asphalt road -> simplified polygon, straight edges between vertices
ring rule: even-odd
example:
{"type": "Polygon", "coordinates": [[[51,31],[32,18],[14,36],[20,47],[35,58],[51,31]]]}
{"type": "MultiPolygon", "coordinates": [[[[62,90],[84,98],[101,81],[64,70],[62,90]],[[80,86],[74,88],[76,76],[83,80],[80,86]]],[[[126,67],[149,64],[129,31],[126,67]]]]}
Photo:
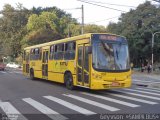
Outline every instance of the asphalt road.
{"type": "MultiPolygon", "coordinates": [[[[72,120],[114,120],[115,118],[131,120],[141,120],[141,119],[145,120],[149,119],[160,120],[160,89],[150,88],[134,85],[129,89],[104,90],[102,91],[93,91],[82,88],[78,88],[73,91],[67,90],[63,84],[60,84],[43,80],[35,80],[33,81],[29,79],[22,75],[21,71],[11,70],[13,71],[0,71],[0,112],[1,114],[0,119],[5,120],[63,120],[67,119],[72,120]]],[[[136,80],[146,80],[145,78],[141,77],[134,76],[133,79],[136,80]]],[[[148,79],[151,80],[151,78],[148,79]]]]}

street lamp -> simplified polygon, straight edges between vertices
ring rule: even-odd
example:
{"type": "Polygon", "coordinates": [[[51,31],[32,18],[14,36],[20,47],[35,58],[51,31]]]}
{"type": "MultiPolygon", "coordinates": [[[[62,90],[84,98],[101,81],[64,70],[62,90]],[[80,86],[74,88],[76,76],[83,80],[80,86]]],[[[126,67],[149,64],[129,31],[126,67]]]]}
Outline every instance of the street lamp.
{"type": "Polygon", "coordinates": [[[154,47],[154,36],[159,33],[160,33],[160,32],[157,32],[153,33],[153,31],[143,24],[142,20],[138,20],[137,23],[138,28],[141,28],[142,26],[142,25],[151,32],[152,36],[152,40],[151,44],[152,52],[151,60],[152,68],[152,73],[153,71],[154,57],[153,49],[154,47]]]}
{"type": "Polygon", "coordinates": [[[153,67],[154,61],[153,63],[154,59],[154,55],[153,51],[154,45],[154,36],[159,33],[160,33],[160,32],[154,32],[156,33],[152,33],[152,73],[153,71],[153,67]]]}

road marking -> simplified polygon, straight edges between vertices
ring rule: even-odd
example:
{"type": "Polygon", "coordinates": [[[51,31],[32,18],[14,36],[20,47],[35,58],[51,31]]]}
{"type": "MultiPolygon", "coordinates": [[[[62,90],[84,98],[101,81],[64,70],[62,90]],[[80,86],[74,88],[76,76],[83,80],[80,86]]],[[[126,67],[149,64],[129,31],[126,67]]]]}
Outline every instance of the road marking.
{"type": "Polygon", "coordinates": [[[22,74],[22,72],[16,72],[16,71],[13,73],[22,74]]]}
{"type": "Polygon", "coordinates": [[[139,81],[137,82],[141,82],[150,83],[154,81],[142,80],[133,79],[133,83],[135,80],[135,82],[139,81]]]}
{"type": "Polygon", "coordinates": [[[154,76],[147,75],[147,77],[153,79],[160,80],[158,77],[154,76]]]}
{"type": "Polygon", "coordinates": [[[157,104],[159,103],[155,102],[154,102],[141,99],[137,98],[135,98],[123,95],[117,94],[106,93],[106,94],[113,95],[114,96],[123,98],[131,100],[140,102],[148,104],[153,104],[151,105],[157,104]]]}
{"type": "Polygon", "coordinates": [[[160,80],[145,80],[133,79],[133,81],[137,81],[140,82],[138,81],[143,82],[150,82],[152,83],[155,82],[153,83],[158,82],[156,83],[160,82],[160,80]]]}
{"type": "Polygon", "coordinates": [[[32,106],[36,109],[38,110],[49,117],[50,118],[54,120],[64,120],[69,119],[55,111],[44,105],[36,101],[31,98],[23,98],[25,99],[21,99],[26,102],[32,106]]]}
{"type": "Polygon", "coordinates": [[[66,107],[76,111],[83,114],[87,115],[91,115],[96,114],[96,113],[83,108],[68,102],[58,98],[51,96],[42,96],[50,100],[60,104],[66,107]]]}
{"type": "Polygon", "coordinates": [[[99,95],[91,94],[82,92],[84,93],[81,93],[87,95],[98,98],[112,102],[120,104],[131,107],[135,108],[133,107],[138,107],[141,105],[138,105],[127,102],[115,99],[106,97],[99,95]]]}
{"type": "Polygon", "coordinates": [[[8,72],[12,74],[13,73],[15,72],[8,72]]]}
{"type": "Polygon", "coordinates": [[[159,82],[159,80],[142,80],[144,79],[141,80],[137,79],[133,79],[133,81],[140,81],[144,82],[142,81],[151,82],[159,82]]]}
{"type": "Polygon", "coordinates": [[[5,74],[6,73],[8,72],[1,71],[1,73],[5,74]]]}
{"type": "Polygon", "coordinates": [[[129,91],[134,91],[138,92],[143,93],[154,95],[160,96],[160,94],[151,92],[143,91],[136,90],[132,89],[123,89],[129,91]]]}
{"type": "Polygon", "coordinates": [[[156,92],[160,92],[160,90],[147,89],[143,88],[135,88],[138,89],[143,90],[156,92]]]}
{"type": "MultiPolygon", "coordinates": [[[[132,95],[143,97],[156,100],[160,100],[160,98],[159,97],[149,96],[146,95],[133,93],[124,91],[118,91],[118,92],[132,95]]],[[[115,92],[117,92],[116,90],[115,92]]]]}
{"type": "Polygon", "coordinates": [[[120,110],[120,109],[113,107],[100,103],[99,103],[95,101],[94,101],[81,97],[69,94],[62,94],[65,96],[78,100],[82,102],[84,102],[98,107],[111,111],[116,111],[120,110]]]}
{"type": "Polygon", "coordinates": [[[156,90],[160,90],[159,88],[156,88],[148,87],[149,89],[156,90]]]}
{"type": "Polygon", "coordinates": [[[7,115],[8,119],[13,120],[26,120],[28,119],[24,117],[13,105],[8,102],[1,102],[0,100],[0,107],[5,113],[7,115]]]}

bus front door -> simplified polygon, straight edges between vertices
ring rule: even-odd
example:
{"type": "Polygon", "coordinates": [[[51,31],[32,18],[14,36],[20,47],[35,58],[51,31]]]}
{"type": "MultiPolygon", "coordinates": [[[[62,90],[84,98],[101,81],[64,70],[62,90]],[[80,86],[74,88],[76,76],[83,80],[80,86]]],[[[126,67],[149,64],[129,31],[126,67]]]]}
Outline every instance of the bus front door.
{"type": "Polygon", "coordinates": [[[44,79],[48,79],[48,50],[43,50],[43,54],[42,65],[42,78],[44,79]]]}
{"type": "Polygon", "coordinates": [[[90,72],[89,67],[89,59],[88,48],[89,44],[81,44],[79,45],[78,46],[78,55],[77,70],[77,80],[78,80],[77,82],[79,86],[88,87],[89,87],[90,79],[89,72],[90,74],[89,70],[90,72]]]}

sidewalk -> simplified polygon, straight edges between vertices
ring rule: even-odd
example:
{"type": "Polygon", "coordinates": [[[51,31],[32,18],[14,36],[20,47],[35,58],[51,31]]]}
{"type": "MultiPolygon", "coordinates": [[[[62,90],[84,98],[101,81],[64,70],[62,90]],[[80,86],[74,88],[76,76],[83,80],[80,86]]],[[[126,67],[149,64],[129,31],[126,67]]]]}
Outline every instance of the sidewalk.
{"type": "Polygon", "coordinates": [[[145,86],[153,88],[157,88],[160,89],[160,73],[156,72],[157,73],[153,72],[155,73],[147,73],[146,71],[144,72],[137,71],[133,71],[132,76],[133,80],[133,84],[138,85],[145,86]],[[138,81],[139,82],[134,82],[137,80],[135,79],[140,79],[136,81],[138,81]]]}
{"type": "Polygon", "coordinates": [[[156,72],[152,73],[150,73],[137,71],[133,71],[132,75],[135,76],[139,76],[146,77],[154,79],[160,80],[160,72],[158,73],[159,72],[154,73],[156,72]]]}

